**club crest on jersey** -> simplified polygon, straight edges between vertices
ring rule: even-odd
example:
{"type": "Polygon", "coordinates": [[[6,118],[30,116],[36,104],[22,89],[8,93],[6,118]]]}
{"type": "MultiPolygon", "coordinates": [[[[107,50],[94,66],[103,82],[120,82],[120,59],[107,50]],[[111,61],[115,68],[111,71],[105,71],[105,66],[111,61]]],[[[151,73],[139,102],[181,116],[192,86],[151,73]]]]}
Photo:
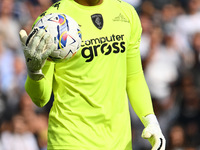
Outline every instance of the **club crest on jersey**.
{"type": "Polygon", "coordinates": [[[103,27],[103,18],[101,14],[93,14],[91,17],[93,23],[97,28],[101,30],[103,27]]]}

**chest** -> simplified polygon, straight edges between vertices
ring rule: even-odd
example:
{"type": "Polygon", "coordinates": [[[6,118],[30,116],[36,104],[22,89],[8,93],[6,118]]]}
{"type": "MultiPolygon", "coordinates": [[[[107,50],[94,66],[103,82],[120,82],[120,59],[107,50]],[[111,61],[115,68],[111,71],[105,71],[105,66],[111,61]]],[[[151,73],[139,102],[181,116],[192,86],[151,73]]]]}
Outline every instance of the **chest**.
{"type": "Polygon", "coordinates": [[[89,11],[77,10],[75,9],[69,12],[68,11],[68,15],[75,19],[79,25],[81,30],[82,36],[82,42],[81,47],[77,54],[71,59],[67,66],[73,66],[73,69],[77,68],[81,70],[91,68],[87,71],[93,70],[97,70],[94,68],[102,68],[102,66],[109,65],[120,61],[124,61],[126,54],[126,49],[129,43],[131,27],[129,19],[124,12],[116,9],[112,10],[107,8],[94,11],[89,11]]]}

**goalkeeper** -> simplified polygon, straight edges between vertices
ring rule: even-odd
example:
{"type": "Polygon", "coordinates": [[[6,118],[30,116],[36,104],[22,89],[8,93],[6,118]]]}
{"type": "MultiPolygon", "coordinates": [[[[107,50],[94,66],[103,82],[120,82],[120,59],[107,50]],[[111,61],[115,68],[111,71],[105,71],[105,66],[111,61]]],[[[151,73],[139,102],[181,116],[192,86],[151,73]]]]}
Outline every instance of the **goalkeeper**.
{"type": "Polygon", "coordinates": [[[27,92],[30,96],[35,104],[42,107],[49,101],[52,90],[54,95],[54,100],[53,105],[49,114],[48,135],[48,150],[132,150],[132,144],[130,118],[127,95],[134,110],[144,125],[142,137],[149,140],[153,150],[165,150],[165,139],[162,133],[153,110],[150,94],[144,77],[142,68],[139,48],[142,29],[139,18],[135,10],[131,5],[120,0],[61,0],[53,5],[38,18],[35,23],[43,16],[50,13],[64,13],[75,19],[80,26],[82,33],[82,46],[75,56],[68,60],[60,63],[55,63],[47,60],[48,57],[56,48],[51,39],[51,36],[42,29],[33,28],[32,32],[28,36],[24,30],[20,30],[21,43],[22,41],[27,66],[28,74],[25,86],[27,92]]]}

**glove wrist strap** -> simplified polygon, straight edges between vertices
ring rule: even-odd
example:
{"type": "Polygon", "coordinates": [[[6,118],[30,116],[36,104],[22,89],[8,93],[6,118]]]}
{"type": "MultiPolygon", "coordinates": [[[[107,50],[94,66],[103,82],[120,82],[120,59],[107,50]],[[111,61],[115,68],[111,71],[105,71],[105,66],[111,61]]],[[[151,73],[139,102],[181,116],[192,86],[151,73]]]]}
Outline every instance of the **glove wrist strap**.
{"type": "Polygon", "coordinates": [[[141,120],[145,127],[149,125],[150,124],[155,124],[159,125],[158,121],[155,115],[154,114],[150,114],[144,117],[142,117],[142,120],[141,120]]]}
{"type": "Polygon", "coordinates": [[[35,72],[32,72],[28,70],[28,74],[30,78],[36,81],[38,81],[44,78],[44,74],[43,74],[41,69],[35,72]]]}

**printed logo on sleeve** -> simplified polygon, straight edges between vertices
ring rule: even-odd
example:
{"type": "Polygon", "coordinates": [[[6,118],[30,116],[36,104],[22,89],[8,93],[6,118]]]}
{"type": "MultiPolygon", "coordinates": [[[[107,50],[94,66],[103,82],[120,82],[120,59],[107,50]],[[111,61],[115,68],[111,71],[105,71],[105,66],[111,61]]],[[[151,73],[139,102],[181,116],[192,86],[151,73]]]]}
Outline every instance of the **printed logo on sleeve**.
{"type": "Polygon", "coordinates": [[[126,18],[124,17],[125,16],[120,13],[118,16],[113,19],[113,21],[117,21],[129,23],[131,22],[126,18]]]}
{"type": "Polygon", "coordinates": [[[58,10],[60,6],[60,2],[57,2],[52,5],[54,8],[58,8],[56,9],[58,10]]]}

